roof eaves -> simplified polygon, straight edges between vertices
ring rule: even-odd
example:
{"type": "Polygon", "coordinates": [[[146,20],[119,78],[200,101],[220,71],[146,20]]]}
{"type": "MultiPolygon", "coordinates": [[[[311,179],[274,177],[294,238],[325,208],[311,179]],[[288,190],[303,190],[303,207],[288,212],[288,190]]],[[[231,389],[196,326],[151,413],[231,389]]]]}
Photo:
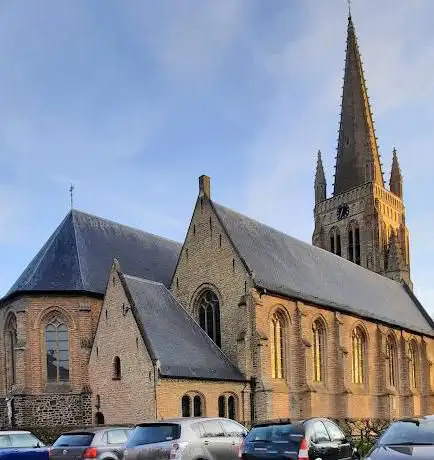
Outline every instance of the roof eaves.
{"type": "Polygon", "coordinates": [[[358,312],[350,307],[331,302],[311,296],[304,295],[295,291],[289,292],[291,290],[274,290],[266,286],[266,283],[255,282],[255,288],[265,290],[269,293],[286,299],[290,298],[301,301],[310,302],[314,304],[334,311],[338,311],[345,314],[354,316],[371,321],[375,320],[377,322],[389,326],[407,331],[412,333],[416,333],[429,336],[434,338],[434,331],[422,330],[417,327],[412,328],[392,321],[385,318],[373,317],[367,315],[360,311],[358,312]]]}
{"type": "Polygon", "coordinates": [[[433,330],[433,336],[434,334],[434,321],[433,319],[428,313],[418,299],[414,293],[404,281],[401,284],[403,288],[415,304],[418,309],[430,325],[433,330]]]}
{"type": "Polygon", "coordinates": [[[232,382],[249,383],[250,381],[251,380],[246,380],[244,376],[241,376],[243,377],[238,379],[236,378],[207,377],[202,377],[194,376],[188,375],[190,376],[176,375],[177,376],[172,375],[164,374],[161,370],[159,376],[162,377],[166,379],[181,379],[197,381],[223,381],[232,382]]]}

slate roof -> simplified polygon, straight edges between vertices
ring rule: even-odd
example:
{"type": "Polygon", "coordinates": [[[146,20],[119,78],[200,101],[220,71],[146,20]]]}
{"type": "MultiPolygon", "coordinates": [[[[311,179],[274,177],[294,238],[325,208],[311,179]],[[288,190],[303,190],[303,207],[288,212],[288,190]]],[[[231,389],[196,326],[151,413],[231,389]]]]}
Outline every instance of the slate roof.
{"type": "Polygon", "coordinates": [[[351,313],[426,334],[434,336],[434,322],[413,294],[405,289],[401,284],[357,265],[320,248],[308,244],[216,203],[212,202],[215,211],[233,244],[247,268],[251,272],[256,285],[276,293],[351,313]]]}
{"type": "Polygon", "coordinates": [[[186,311],[163,284],[150,281],[127,275],[121,275],[126,288],[126,292],[132,302],[132,310],[152,358],[160,360],[160,374],[165,377],[192,378],[212,380],[245,381],[244,377],[203,330],[186,311]]]}
{"type": "Polygon", "coordinates": [[[113,259],[117,258],[124,268],[133,275],[160,282],[169,287],[181,248],[181,244],[95,216],[75,210],[71,210],[8,292],[7,297],[19,293],[57,291],[72,292],[77,291],[104,295],[113,259]]]}

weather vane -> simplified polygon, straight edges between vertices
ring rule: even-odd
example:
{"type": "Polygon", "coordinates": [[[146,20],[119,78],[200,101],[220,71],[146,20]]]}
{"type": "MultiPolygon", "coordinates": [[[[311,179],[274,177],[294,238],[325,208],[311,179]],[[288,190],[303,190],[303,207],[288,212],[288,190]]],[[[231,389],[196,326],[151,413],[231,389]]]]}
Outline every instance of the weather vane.
{"type": "Polygon", "coordinates": [[[347,0],[348,8],[348,15],[351,16],[351,0],[347,0]]]}
{"type": "Polygon", "coordinates": [[[70,194],[70,198],[71,210],[73,209],[73,195],[74,187],[72,183],[69,190],[70,194]]]}

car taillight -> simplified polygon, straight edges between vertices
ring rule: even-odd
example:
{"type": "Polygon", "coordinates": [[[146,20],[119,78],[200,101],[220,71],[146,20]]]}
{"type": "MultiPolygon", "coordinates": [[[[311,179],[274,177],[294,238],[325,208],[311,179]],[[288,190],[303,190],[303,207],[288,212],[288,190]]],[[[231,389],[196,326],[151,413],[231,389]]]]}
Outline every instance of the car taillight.
{"type": "Polygon", "coordinates": [[[298,460],[309,460],[309,446],[307,441],[306,438],[303,438],[300,445],[298,457],[298,460]]]}
{"type": "Polygon", "coordinates": [[[243,439],[239,446],[238,453],[238,458],[242,458],[244,452],[245,440],[243,439]]]}
{"type": "Polygon", "coordinates": [[[173,460],[181,458],[182,452],[188,444],[188,442],[183,442],[177,443],[179,442],[174,442],[171,447],[170,454],[170,459],[173,460]]]}
{"type": "Polygon", "coordinates": [[[89,447],[85,449],[82,456],[83,460],[94,459],[98,458],[97,457],[97,449],[94,447],[89,447]]]}

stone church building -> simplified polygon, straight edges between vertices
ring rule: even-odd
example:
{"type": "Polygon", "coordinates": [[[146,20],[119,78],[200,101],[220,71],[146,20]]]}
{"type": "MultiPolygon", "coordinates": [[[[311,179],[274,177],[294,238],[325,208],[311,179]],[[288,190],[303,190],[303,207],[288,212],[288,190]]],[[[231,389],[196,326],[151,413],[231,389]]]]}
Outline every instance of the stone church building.
{"type": "Polygon", "coordinates": [[[0,316],[0,425],[73,425],[97,423],[122,423],[192,415],[223,415],[242,421],[322,415],[338,418],[385,418],[434,412],[434,322],[413,293],[410,271],[409,233],[406,226],[402,178],[395,150],[388,188],[384,179],[353,23],[349,17],[342,105],[333,195],[329,197],[320,153],[316,171],[313,246],[218,204],[212,199],[210,177],[200,176],[198,197],[182,244],[72,209],[1,301],[0,316]]]}

